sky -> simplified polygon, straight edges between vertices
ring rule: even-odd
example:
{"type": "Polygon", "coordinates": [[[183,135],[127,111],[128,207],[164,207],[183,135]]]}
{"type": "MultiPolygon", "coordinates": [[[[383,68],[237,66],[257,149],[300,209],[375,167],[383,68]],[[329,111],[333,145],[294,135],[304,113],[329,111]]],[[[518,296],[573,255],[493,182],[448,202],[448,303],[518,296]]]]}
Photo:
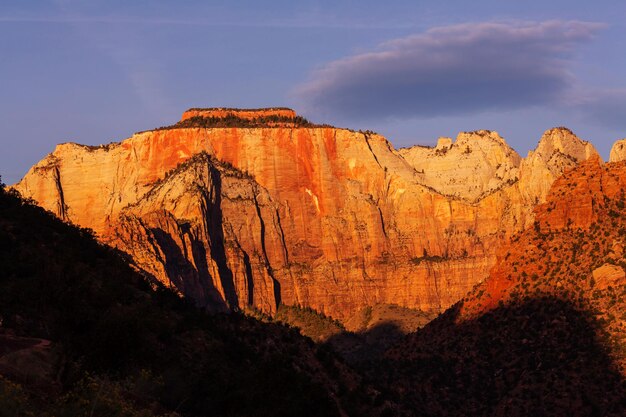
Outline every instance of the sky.
{"type": "Polygon", "coordinates": [[[290,107],[314,122],[377,132],[387,137],[397,148],[416,144],[433,145],[439,136],[456,136],[458,132],[485,129],[498,131],[522,156],[535,147],[545,129],[564,125],[595,145],[606,160],[613,141],[626,136],[626,1],[519,0],[291,1],[219,1],[111,0],[73,1],[3,0],[0,4],[0,171],[4,183],[14,183],[59,143],[70,141],[93,145],[123,140],[135,132],[175,123],[185,109],[193,107],[290,107]]]}

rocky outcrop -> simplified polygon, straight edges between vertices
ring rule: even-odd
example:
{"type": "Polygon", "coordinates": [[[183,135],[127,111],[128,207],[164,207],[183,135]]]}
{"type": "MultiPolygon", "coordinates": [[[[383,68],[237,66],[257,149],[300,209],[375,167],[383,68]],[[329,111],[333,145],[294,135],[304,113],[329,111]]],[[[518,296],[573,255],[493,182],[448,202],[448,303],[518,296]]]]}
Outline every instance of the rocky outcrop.
{"type": "Polygon", "coordinates": [[[619,266],[607,263],[592,271],[592,276],[595,282],[594,288],[601,290],[605,290],[610,287],[618,287],[624,285],[626,282],[626,275],[623,268],[619,266]]]}
{"type": "Polygon", "coordinates": [[[544,202],[547,194],[554,181],[566,171],[575,167],[581,162],[593,157],[600,157],[592,144],[580,139],[570,130],[566,128],[554,128],[545,132],[534,151],[530,151],[520,166],[520,190],[525,200],[538,204],[544,202]]]}
{"type": "MultiPolygon", "coordinates": [[[[129,253],[141,269],[211,309],[254,308],[273,313],[279,303],[310,307],[336,318],[347,318],[360,308],[385,303],[437,313],[455,302],[488,274],[500,244],[535,219],[515,180],[520,159],[497,134],[484,131],[459,135],[455,144],[440,143],[446,153],[421,173],[419,158],[407,151],[397,152],[383,136],[322,126],[258,127],[176,127],[139,133],[117,144],[97,148],[63,143],[33,168],[15,188],[67,220],[95,230],[101,240],[129,253]],[[453,181],[452,165],[464,165],[465,185],[475,185],[468,191],[453,181]]],[[[569,149],[563,137],[563,153],[569,149]]]]}
{"type": "Polygon", "coordinates": [[[133,255],[136,263],[154,276],[166,281],[168,285],[195,299],[197,304],[207,306],[213,310],[254,306],[265,311],[274,312],[280,300],[280,284],[275,278],[271,268],[284,267],[287,255],[277,210],[268,193],[249,176],[216,160],[203,151],[188,160],[171,173],[168,179],[157,184],[136,203],[123,209],[116,224],[107,235],[111,237],[110,243],[133,255]]]}
{"type": "Polygon", "coordinates": [[[621,161],[626,160],[626,139],[622,139],[615,142],[612,147],[610,153],[610,157],[609,162],[617,162],[621,161]]]}

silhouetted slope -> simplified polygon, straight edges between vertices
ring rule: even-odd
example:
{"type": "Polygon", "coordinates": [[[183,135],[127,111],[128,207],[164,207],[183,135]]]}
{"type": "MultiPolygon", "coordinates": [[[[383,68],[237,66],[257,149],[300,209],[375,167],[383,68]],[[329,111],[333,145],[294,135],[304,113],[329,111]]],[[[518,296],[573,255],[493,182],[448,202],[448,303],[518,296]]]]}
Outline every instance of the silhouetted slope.
{"type": "MultiPolygon", "coordinates": [[[[295,330],[280,325],[263,323],[241,315],[209,316],[200,312],[160,285],[155,288],[129,266],[120,254],[98,243],[87,230],[69,226],[43,210],[0,188],[0,408],[16,411],[10,415],[140,415],[165,414],[175,411],[181,415],[259,416],[338,415],[352,403],[367,404],[356,389],[358,379],[328,352],[317,348],[295,330]],[[35,362],[40,363],[41,375],[36,375],[35,362]]],[[[352,410],[352,415],[364,412],[352,410]]]]}
{"type": "Polygon", "coordinates": [[[458,308],[453,308],[388,352],[389,362],[382,362],[378,374],[384,376],[386,384],[398,395],[396,399],[414,411],[416,415],[447,416],[623,416],[626,411],[625,383],[596,334],[596,323],[589,312],[579,310],[566,300],[544,297],[496,308],[474,319],[457,323],[458,308]]]}

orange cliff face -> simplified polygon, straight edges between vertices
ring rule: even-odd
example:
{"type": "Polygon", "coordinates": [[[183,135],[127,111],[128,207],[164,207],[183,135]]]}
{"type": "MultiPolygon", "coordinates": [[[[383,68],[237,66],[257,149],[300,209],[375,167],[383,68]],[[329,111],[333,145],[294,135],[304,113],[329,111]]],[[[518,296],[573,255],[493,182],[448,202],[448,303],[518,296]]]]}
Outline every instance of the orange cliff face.
{"type": "MultiPolygon", "coordinates": [[[[496,249],[511,235],[533,221],[532,203],[525,199],[512,172],[500,185],[498,168],[481,174],[497,178],[480,184],[496,184],[472,202],[447,191],[445,181],[436,189],[421,177],[421,171],[396,151],[383,136],[328,127],[174,128],[139,133],[119,143],[103,147],[89,147],[73,144],[58,145],[54,152],[34,166],[15,188],[65,219],[96,231],[100,239],[129,253],[141,269],[211,309],[254,307],[272,313],[279,303],[311,307],[335,318],[347,318],[360,308],[380,303],[389,303],[436,312],[446,309],[486,276],[494,262],[496,249]]],[[[516,169],[521,159],[506,148],[498,161],[509,154],[511,170],[516,169]]],[[[467,158],[457,154],[456,164],[476,163],[476,158],[467,158]]],[[[467,134],[469,146],[485,138],[478,134],[467,134]]]]}

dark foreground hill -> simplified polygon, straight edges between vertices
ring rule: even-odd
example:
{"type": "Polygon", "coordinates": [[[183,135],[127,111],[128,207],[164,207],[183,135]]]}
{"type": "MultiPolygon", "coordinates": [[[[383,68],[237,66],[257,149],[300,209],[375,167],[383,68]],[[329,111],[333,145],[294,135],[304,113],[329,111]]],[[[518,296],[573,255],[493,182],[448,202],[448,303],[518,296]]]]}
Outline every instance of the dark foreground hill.
{"type": "Polygon", "coordinates": [[[604,344],[597,338],[597,323],[588,311],[581,310],[566,300],[550,297],[543,297],[513,303],[497,308],[474,319],[458,321],[458,308],[452,309],[387,353],[388,357],[381,361],[379,367],[373,366],[371,372],[395,393],[397,400],[417,415],[440,416],[489,416],[493,417],[532,416],[626,416],[626,385],[604,344]]]}
{"type": "Polygon", "coordinates": [[[145,416],[149,415],[220,416],[305,416],[362,415],[375,394],[361,389],[359,379],[327,350],[316,346],[296,330],[279,324],[263,323],[239,314],[209,316],[186,303],[168,289],[150,282],[130,267],[125,258],[115,251],[98,243],[88,230],[67,225],[51,214],[0,187],[0,416],[145,416]]]}

